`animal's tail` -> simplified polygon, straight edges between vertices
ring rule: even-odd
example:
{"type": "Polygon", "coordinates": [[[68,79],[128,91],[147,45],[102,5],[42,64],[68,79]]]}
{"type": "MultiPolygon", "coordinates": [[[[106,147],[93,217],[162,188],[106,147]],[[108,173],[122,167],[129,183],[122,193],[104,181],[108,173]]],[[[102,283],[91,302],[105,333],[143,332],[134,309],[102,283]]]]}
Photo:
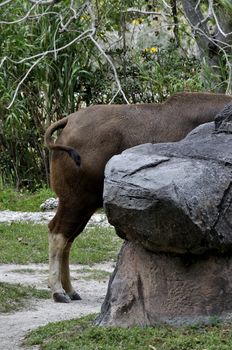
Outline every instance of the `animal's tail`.
{"type": "Polygon", "coordinates": [[[68,117],[66,117],[50,125],[46,131],[45,136],[45,144],[49,150],[54,150],[52,151],[59,150],[64,151],[68,153],[70,157],[74,160],[77,166],[80,166],[81,162],[81,160],[80,156],[74,148],[67,146],[55,143],[53,143],[51,138],[53,133],[57,130],[59,129],[63,129],[66,125],[68,121],[68,117]]]}

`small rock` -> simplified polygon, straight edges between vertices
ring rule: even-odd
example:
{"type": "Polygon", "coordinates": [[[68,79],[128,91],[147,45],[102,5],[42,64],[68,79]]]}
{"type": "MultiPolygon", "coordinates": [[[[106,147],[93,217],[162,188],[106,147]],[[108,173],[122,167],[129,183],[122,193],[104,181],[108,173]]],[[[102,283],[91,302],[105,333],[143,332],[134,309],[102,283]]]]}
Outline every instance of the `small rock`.
{"type": "Polygon", "coordinates": [[[40,205],[40,209],[44,211],[47,211],[52,210],[57,208],[58,204],[58,199],[56,198],[50,198],[48,199],[43,203],[40,205]]]}

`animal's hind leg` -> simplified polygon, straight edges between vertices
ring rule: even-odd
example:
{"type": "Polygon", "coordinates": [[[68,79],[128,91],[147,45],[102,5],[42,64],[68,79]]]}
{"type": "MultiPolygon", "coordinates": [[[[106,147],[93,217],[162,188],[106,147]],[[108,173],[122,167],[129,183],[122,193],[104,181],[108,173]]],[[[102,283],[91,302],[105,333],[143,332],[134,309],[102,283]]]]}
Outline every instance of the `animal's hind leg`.
{"type": "Polygon", "coordinates": [[[72,300],[81,300],[81,299],[80,295],[76,292],[71,283],[70,273],[69,262],[69,256],[72,243],[73,242],[67,242],[67,244],[66,244],[62,255],[61,264],[61,280],[62,286],[68,297],[72,300]]]}
{"type": "Polygon", "coordinates": [[[90,218],[94,210],[89,211],[87,215],[85,210],[85,215],[81,215],[81,213],[75,213],[77,218],[85,217],[81,221],[79,218],[79,224],[76,223],[76,217],[73,221],[65,222],[65,226],[62,218],[67,218],[66,212],[63,211],[63,208],[58,208],[57,214],[54,218],[49,224],[50,231],[49,234],[49,285],[52,291],[53,298],[57,302],[62,302],[67,303],[73,300],[80,300],[81,298],[77,292],[74,289],[71,283],[70,277],[69,260],[69,256],[72,243],[76,236],[78,236],[83,230],[90,218]],[[59,233],[63,231],[64,227],[65,227],[65,234],[59,233]],[[70,234],[71,231],[74,234],[70,234]]]}
{"type": "MultiPolygon", "coordinates": [[[[68,241],[65,246],[62,257],[61,266],[61,278],[62,286],[65,291],[72,301],[73,300],[81,300],[81,299],[80,295],[76,292],[71,283],[70,273],[69,262],[69,256],[72,243],[72,241],[68,241]]],[[[82,232],[85,227],[91,216],[92,215],[88,215],[82,223],[82,224],[78,229],[78,235],[81,231],[82,232]]]]}
{"type": "Polygon", "coordinates": [[[49,236],[49,285],[52,291],[52,294],[55,301],[60,302],[66,303],[70,302],[70,297],[66,294],[64,289],[63,289],[61,280],[62,262],[67,243],[67,239],[61,234],[51,233],[50,231],[49,236]]]}

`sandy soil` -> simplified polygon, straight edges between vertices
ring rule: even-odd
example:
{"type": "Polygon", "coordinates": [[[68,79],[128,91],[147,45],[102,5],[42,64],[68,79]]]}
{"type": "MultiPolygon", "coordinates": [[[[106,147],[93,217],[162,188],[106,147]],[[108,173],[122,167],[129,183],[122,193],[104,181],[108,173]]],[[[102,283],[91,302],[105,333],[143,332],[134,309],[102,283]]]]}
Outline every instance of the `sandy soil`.
{"type": "MultiPolygon", "coordinates": [[[[54,303],[52,299],[46,300],[36,300],[28,305],[28,309],[9,314],[0,314],[0,348],[6,350],[17,350],[22,349],[21,342],[27,332],[38,327],[51,322],[76,318],[92,313],[99,312],[107,290],[108,278],[100,281],[84,279],[83,268],[94,269],[111,272],[114,267],[114,263],[110,262],[109,263],[97,264],[93,266],[71,265],[71,273],[74,286],[83,298],[81,301],[74,301],[69,304],[54,303]]],[[[16,265],[8,264],[0,266],[0,282],[19,283],[34,286],[41,289],[47,289],[47,282],[48,266],[35,264],[29,265],[16,265]]],[[[36,213],[43,216],[43,220],[31,219],[35,213],[18,213],[6,211],[0,213],[0,222],[15,221],[20,221],[27,216],[27,221],[41,222],[47,222],[54,213],[36,213]]],[[[101,213],[101,217],[93,218],[91,224],[99,224],[108,225],[107,221],[101,213]]]]}

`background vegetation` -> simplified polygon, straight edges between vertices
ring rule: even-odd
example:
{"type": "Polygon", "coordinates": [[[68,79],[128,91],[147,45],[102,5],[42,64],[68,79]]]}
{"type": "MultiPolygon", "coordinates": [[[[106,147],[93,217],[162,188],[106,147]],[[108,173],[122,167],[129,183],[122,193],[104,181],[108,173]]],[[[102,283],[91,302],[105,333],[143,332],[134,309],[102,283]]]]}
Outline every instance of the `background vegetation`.
{"type": "Polygon", "coordinates": [[[50,123],[80,108],[95,103],[137,103],[161,101],[174,92],[183,90],[192,91],[204,90],[211,91],[231,92],[231,77],[232,11],[231,2],[227,0],[206,1],[154,0],[133,1],[129,0],[75,0],[7,0],[0,4],[0,187],[12,185],[15,189],[26,188],[33,191],[49,182],[49,159],[43,144],[44,131],[50,123]]]}

